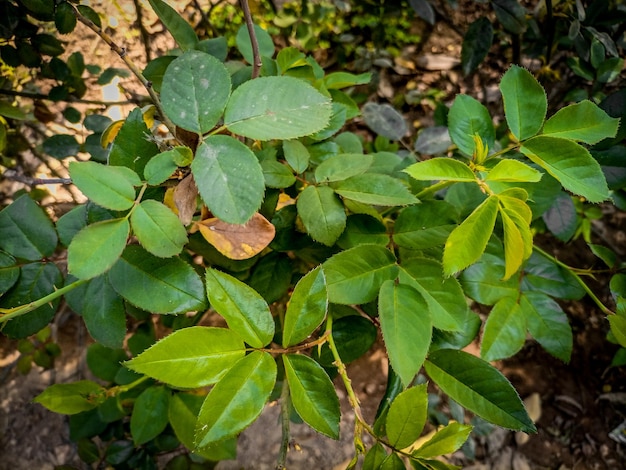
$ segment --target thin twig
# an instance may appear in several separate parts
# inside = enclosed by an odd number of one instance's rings
[[[137,78],[142,84],[148,92],[154,104],[158,111],[162,121],[166,126],[174,137],[176,136],[176,127],[164,112],[159,98],[154,90],[150,81],[146,79],[142,72],[130,58],[127,53],[126,48],[120,47],[103,29],[99,27],[90,20],[82,15],[76,8],[74,11],[78,20],[93,31],[110,46],[113,51],[121,58],[129,69]]]
[[[66,99],[62,100],[56,100],[49,97],[49,95],[38,93],[24,92],[12,90],[0,89],[0,95],[21,97],[38,100],[45,100],[57,102],[60,101],[73,103],[77,103],[98,105],[107,106],[131,104],[136,104],[140,101],[137,99],[129,100],[111,101],[91,100],[78,98],[70,96]]]
[[[259,74],[262,63],[259,51],[259,47],[249,6],[248,0],[240,0],[241,7],[242,7],[245,19],[251,42],[253,55],[253,68],[251,78],[257,78]]]
[[[282,435],[281,446],[276,468],[278,470],[286,470],[286,461],[289,448],[290,436],[290,392],[288,383],[285,377],[282,385],[280,401],[281,401],[281,423]]]
[[[214,37],[219,35],[212,25],[208,17],[197,0],[193,0],[193,2],[192,2],[201,16],[201,20],[200,25],[204,25],[207,30],[207,32],[210,30]]]
[[[143,17],[142,8],[138,0],[133,0],[135,8],[136,14],[136,21],[138,25],[142,39],[145,51],[146,58],[147,62],[151,62],[150,36],[143,23]]]
[[[23,175],[18,174],[14,169],[8,169],[4,172],[3,177],[8,179],[14,181],[20,182],[32,187],[33,186],[53,184],[58,184],[67,185],[72,184],[72,180],[69,178],[36,178],[30,177]]]

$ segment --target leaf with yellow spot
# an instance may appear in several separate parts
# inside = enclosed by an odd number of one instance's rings
[[[222,254],[231,259],[238,260],[242,260],[251,258],[266,248],[273,239],[275,234],[275,228],[268,220],[259,213],[255,213],[247,223],[243,224],[229,224],[217,218],[212,218],[200,221],[196,224],[202,236]]]
[[[107,148],[109,144],[112,144],[119,132],[121,128],[125,121],[126,120],[119,120],[113,122],[106,128],[102,134],[100,139],[100,143],[103,148]]]

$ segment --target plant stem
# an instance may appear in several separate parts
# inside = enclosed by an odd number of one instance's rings
[[[614,315],[615,313],[605,306],[599,298],[595,294],[576,271],[575,269],[564,263],[560,261],[556,258],[537,246],[532,246],[535,251],[556,264],[560,267],[570,272],[586,293],[592,300],[600,309],[604,314],[609,315]]]
[[[12,90],[0,89],[0,95],[21,97],[38,100],[46,100],[55,102],[60,101],[72,103],[77,103],[107,106],[133,104],[137,104],[137,100],[104,101],[98,100],[92,100],[77,98],[71,96],[64,100],[54,100],[45,94],[38,93],[34,93]]]
[[[251,78],[253,79],[258,77],[262,63],[259,51],[259,47],[249,6],[248,0],[240,0],[241,7],[242,7],[245,19],[251,42],[253,55],[253,68]]]
[[[136,14],[137,19],[136,19],[140,32],[145,51],[146,57],[146,61],[149,62],[151,61],[150,36],[148,32],[145,28],[143,24],[143,15],[142,8],[140,4],[139,0],[133,0],[135,8]]]
[[[90,20],[82,15],[77,9],[73,9],[78,20],[92,30],[103,40],[108,44],[111,48],[124,62],[129,69],[147,90],[154,104],[158,111],[162,121],[166,126],[174,137],[176,137],[176,127],[167,116],[164,112],[159,98],[152,86],[151,82],[147,80],[141,71],[133,61],[128,56],[126,49],[117,45],[111,37],[103,29],[99,27]]]
[[[130,383],[131,384],[122,385],[109,389],[107,395],[112,396],[116,396],[129,390],[146,381],[151,378],[148,376],[143,376],[136,380]]]
[[[453,184],[455,181],[441,181],[426,188],[419,192],[416,196],[419,199],[429,195],[434,194],[439,191]]]
[[[6,178],[10,180],[17,181],[32,187],[32,186],[52,184],[60,184],[67,185],[72,184],[72,180],[69,178],[35,178],[22,175],[18,174],[15,170],[11,169],[7,169],[3,175]]]
[[[290,403],[291,405],[289,386],[285,377],[282,385],[280,401],[281,401],[281,423],[282,435],[281,446],[276,468],[278,470],[286,470],[286,461],[289,448],[290,434]]]
[[[12,319],[30,312],[54,300],[88,281],[83,279],[74,282],[42,298],[24,305],[7,309],[0,309],[0,324],[4,323]]]

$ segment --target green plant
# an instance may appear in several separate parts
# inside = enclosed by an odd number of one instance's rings
[[[478,416],[505,428],[532,432],[536,430],[512,384],[489,362],[516,354],[528,333],[553,355],[567,362],[572,349],[571,328],[556,299],[578,299],[588,293],[608,315],[614,338],[626,347],[623,274],[617,273],[611,286],[618,303],[617,314],[602,305],[576,272],[533,244],[534,224],[566,190],[593,205],[612,196],[600,166],[586,147],[615,136],[620,123],[589,100],[567,106],[546,120],[547,100],[542,87],[526,69],[512,65],[500,83],[508,132],[498,140],[489,111],[471,96],[458,95],[446,120],[454,156],[423,159],[394,152],[406,132],[402,116],[387,106],[369,103],[362,114],[379,136],[367,154],[358,135],[341,130],[359,111],[348,90],[369,80],[369,76],[325,71],[310,57],[289,46],[276,54],[270,37],[248,19],[236,43],[247,64],[225,66],[224,42],[200,41],[188,23],[161,0],[149,2],[177,43],[181,53],[154,59],[143,73],[97,25],[66,3],[79,20],[93,29],[117,52],[150,93],[159,118],[170,130],[168,138],[157,137],[148,125],[150,110],[135,109],[124,121],[99,130],[105,143],[113,140],[105,160],[69,162],[70,180],[89,200],[53,222],[27,193],[0,211],[1,284],[0,321],[5,335],[19,339],[36,333],[51,322],[61,297],[82,317],[95,342],[87,352],[88,366],[102,382],[85,381],[51,386],[34,400],[56,412],[71,415],[70,427],[83,461],[123,468],[154,468],[153,455],[183,446],[193,455],[174,457],[177,468],[189,468],[194,459],[214,461],[233,456],[236,435],[256,419],[270,399],[281,400],[283,438],[278,466],[286,464],[291,410],[318,432],[337,439],[340,419],[339,402],[329,375],[339,374],[355,414],[355,459],[365,453],[364,468],[459,468],[435,459],[460,448],[473,427],[452,420],[424,443],[414,446],[426,426],[428,410],[427,383],[414,383],[421,369],[448,396]],[[391,365],[387,392],[374,423],[366,423],[344,365],[368,352],[380,330]],[[468,308],[467,297],[492,308],[482,334],[480,359],[461,350],[478,336],[481,319]],[[59,247],[67,247],[67,277],[52,260]],[[199,325],[207,311],[219,315],[227,327]],[[158,340],[152,317],[171,332]],[[361,438],[369,433],[376,443],[367,450]],[[126,340],[129,317],[136,327]]]

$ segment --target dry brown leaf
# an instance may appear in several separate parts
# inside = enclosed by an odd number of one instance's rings
[[[275,228],[267,219],[257,212],[246,224],[240,225],[227,223],[217,218],[212,218],[201,221],[196,224],[204,238],[221,253],[230,259],[239,260],[249,259],[259,253],[268,246],[273,239],[275,234]]]
[[[196,200],[198,195],[198,190],[192,175],[188,174],[176,187],[173,197],[174,203],[177,209],[178,217],[185,226],[191,222],[197,206]]]

